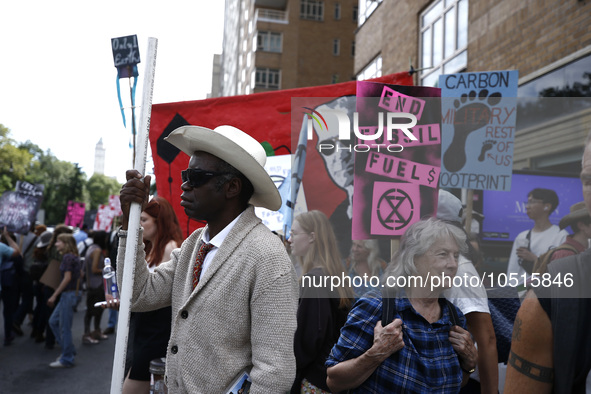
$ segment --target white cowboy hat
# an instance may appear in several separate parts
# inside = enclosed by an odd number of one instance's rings
[[[172,132],[164,139],[191,157],[195,151],[203,151],[211,154],[230,164],[246,176],[254,186],[254,193],[250,200],[252,205],[266,208],[275,211],[281,207],[282,203],[280,193],[272,180],[264,168],[266,161],[266,153],[262,145],[252,137],[234,126],[223,125],[213,129],[197,126],[182,126]]]

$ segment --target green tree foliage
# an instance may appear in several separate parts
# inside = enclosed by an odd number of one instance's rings
[[[82,201],[83,196],[80,182],[84,182],[84,176],[77,165],[67,162],[57,160],[53,155],[45,155],[44,162],[40,167],[40,173],[44,174],[45,178],[39,182],[45,185],[43,202],[41,208],[45,210],[46,222],[50,224],[64,223],[67,211],[67,204],[69,200],[78,201]]]
[[[17,180],[21,180],[25,179],[32,156],[28,151],[19,149],[15,146],[15,141],[8,137],[10,130],[1,124],[0,125],[0,194],[1,194],[8,190],[13,190]]]
[[[94,173],[88,181],[86,187],[89,193],[90,199],[90,207],[86,209],[97,209],[100,204],[106,204],[110,195],[119,194],[122,185],[115,179],[104,175]]]
[[[98,205],[108,203],[108,197],[112,194],[118,194],[121,186],[117,180],[96,173],[87,182],[86,175],[77,164],[59,160],[49,151],[44,152],[40,147],[30,141],[18,145],[15,141],[9,138],[10,130],[0,123],[0,195],[6,191],[14,190],[16,181],[20,180],[35,184],[44,184],[43,202],[40,208],[45,210],[46,225],[55,225],[64,222],[67,210],[67,204],[70,200],[86,203],[87,210],[96,209]]]

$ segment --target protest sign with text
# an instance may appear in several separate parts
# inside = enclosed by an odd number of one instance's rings
[[[4,192],[0,198],[0,227],[6,226],[8,231],[23,234],[27,234],[31,226],[36,220],[37,213],[41,205],[43,197],[44,185],[40,184],[33,184],[23,181],[17,181],[15,191],[10,191]]]
[[[439,81],[442,97],[442,160],[440,182],[440,187],[510,191],[516,118],[516,103],[518,76],[518,70],[475,73],[465,73],[441,75]]]
[[[359,118],[359,129],[368,136],[379,134],[378,138],[364,152],[358,149],[355,154],[354,193],[352,239],[389,238],[402,235],[409,226],[425,216],[434,215],[437,198],[437,190],[440,168],[440,145],[441,141],[439,89],[434,88],[399,86],[368,82],[358,82],[357,91],[357,110]],[[407,122],[406,126],[390,130],[384,125],[376,124],[380,113],[387,113],[389,118],[393,118],[392,123],[404,126],[404,120],[410,113],[414,118],[412,124]],[[396,152],[386,149],[379,149],[380,146],[390,146],[396,144],[402,148]]]

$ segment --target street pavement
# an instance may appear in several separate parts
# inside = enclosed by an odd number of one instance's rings
[[[74,314],[72,334],[77,353],[74,367],[59,369],[50,368],[49,363],[53,362],[60,354],[60,349],[57,343],[53,350],[46,349],[43,343],[35,343],[34,339],[30,338],[31,328],[26,318],[22,326],[25,335],[16,338],[10,346],[3,346],[0,341],[0,394],[23,394],[27,393],[46,394],[78,393],[85,394],[104,394],[110,392],[111,381],[116,335],[109,335],[109,339],[94,345],[83,345],[82,342],[85,301],[84,297],[78,307],[78,311]],[[106,328],[108,317],[108,311],[104,311],[100,325],[102,329]],[[3,324],[3,318],[0,333],[0,338],[4,339]]]

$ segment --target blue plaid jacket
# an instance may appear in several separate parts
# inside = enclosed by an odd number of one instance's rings
[[[448,338],[450,329],[452,325],[450,313],[444,299],[439,300],[443,313],[441,318],[432,324],[428,323],[421,315],[417,313],[403,293],[395,299],[396,310],[395,317],[403,320],[403,338],[405,346],[385,360],[361,386],[350,392],[355,393],[458,393],[461,387],[462,373],[458,358]],[[382,297],[378,292],[371,291],[357,301],[350,312],[346,323],[341,332],[340,338],[332,350],[326,363],[327,368],[344,361],[358,357],[368,350],[373,345],[374,327],[382,316]],[[462,328],[466,329],[466,323],[463,315],[456,307]]]

